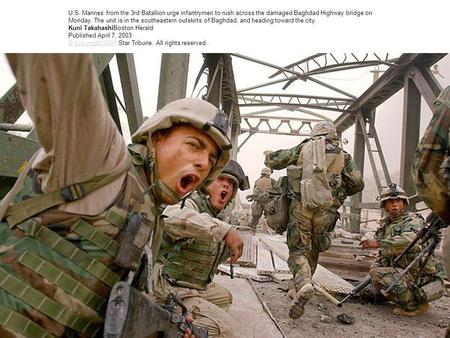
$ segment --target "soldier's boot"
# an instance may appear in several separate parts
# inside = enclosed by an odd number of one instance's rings
[[[399,307],[397,307],[393,310],[393,314],[396,315],[406,317],[413,317],[420,316],[424,314],[428,311],[429,307],[429,303],[427,303],[419,305],[415,310],[409,310]]]
[[[306,283],[294,296],[292,292],[291,296],[293,295],[293,299],[290,305],[289,316],[292,319],[296,319],[302,316],[306,304],[309,300],[314,294],[314,288],[312,284],[310,283]]]

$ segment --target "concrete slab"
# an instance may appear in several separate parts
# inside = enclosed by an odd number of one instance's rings
[[[261,337],[282,338],[282,335],[269,316],[264,310],[261,303],[258,299],[247,279],[237,278],[232,280],[227,276],[217,275],[214,280],[217,283],[227,288],[233,295],[233,303],[229,311],[236,323],[235,330],[235,337],[244,337],[248,338],[257,337]]]

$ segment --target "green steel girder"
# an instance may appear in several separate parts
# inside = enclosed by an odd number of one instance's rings
[[[20,116],[21,116],[24,111],[24,109],[21,103],[18,89],[15,83],[4,95],[0,100],[0,123],[15,123]]]
[[[15,135],[3,132],[0,132],[0,178],[16,178],[19,174],[18,170],[23,164],[27,160],[38,150],[40,146],[38,142]]]

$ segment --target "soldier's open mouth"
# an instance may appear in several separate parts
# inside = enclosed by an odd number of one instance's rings
[[[182,195],[184,195],[192,190],[199,181],[199,179],[196,175],[190,174],[191,175],[186,175],[181,178],[178,189],[179,190],[178,192]]]
[[[220,194],[220,196],[221,202],[225,202],[228,195],[228,192],[226,191],[222,191]]]

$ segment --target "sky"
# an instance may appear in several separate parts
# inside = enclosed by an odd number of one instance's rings
[[[382,148],[391,174],[400,169],[401,127],[403,112],[403,89],[377,108],[376,119],[375,123]],[[298,144],[303,139],[296,136],[290,136],[266,134],[256,134],[245,143],[238,155],[238,160],[249,177],[251,184],[257,179],[263,166],[264,158],[263,152],[268,149],[273,150],[289,148]],[[144,116],[151,116],[156,110],[158,91],[161,53],[135,53],[134,55],[140,92],[140,97]],[[358,97],[373,82],[373,66],[350,71],[324,74],[316,77],[322,81],[326,82],[353,94]],[[247,61],[236,57],[232,57],[237,90],[269,81],[268,77],[273,73],[274,69]],[[254,92],[304,94],[332,96],[342,96],[309,82],[297,81],[284,92],[279,84],[251,91]],[[247,54],[248,56],[274,64],[283,66],[299,60],[314,53],[303,54],[277,53],[267,51],[267,53]],[[191,53],[188,77],[187,96],[191,96],[195,79],[203,61],[202,55],[198,53]],[[3,55],[0,55],[0,93],[6,92],[15,81],[11,73]],[[438,64],[439,73],[436,77],[443,87],[449,85],[450,73],[450,56],[446,55]],[[426,103],[422,99],[421,116],[421,127],[420,134],[422,135],[431,117],[431,113]],[[348,153],[353,154],[353,138],[354,128],[350,127],[342,136],[348,140],[348,144],[343,146]],[[120,82],[115,61],[110,63],[116,92],[121,96]],[[121,122],[125,140],[130,141],[125,114],[121,114]],[[207,81],[204,75],[201,82],[195,90],[193,96],[204,94],[200,89]],[[317,111],[333,120],[338,117],[340,113],[324,111]],[[370,177],[372,172],[366,151],[365,176]],[[258,111],[257,107],[241,108],[241,114]],[[276,112],[269,115],[286,116],[294,116],[293,112],[288,113]],[[316,118],[313,116],[299,113],[295,113],[295,117]],[[274,171],[274,178],[284,175],[285,171]],[[17,123],[29,123],[29,119],[25,115]],[[344,57],[344,53],[333,53],[337,58]],[[243,140],[247,134],[239,136],[239,145]]]

